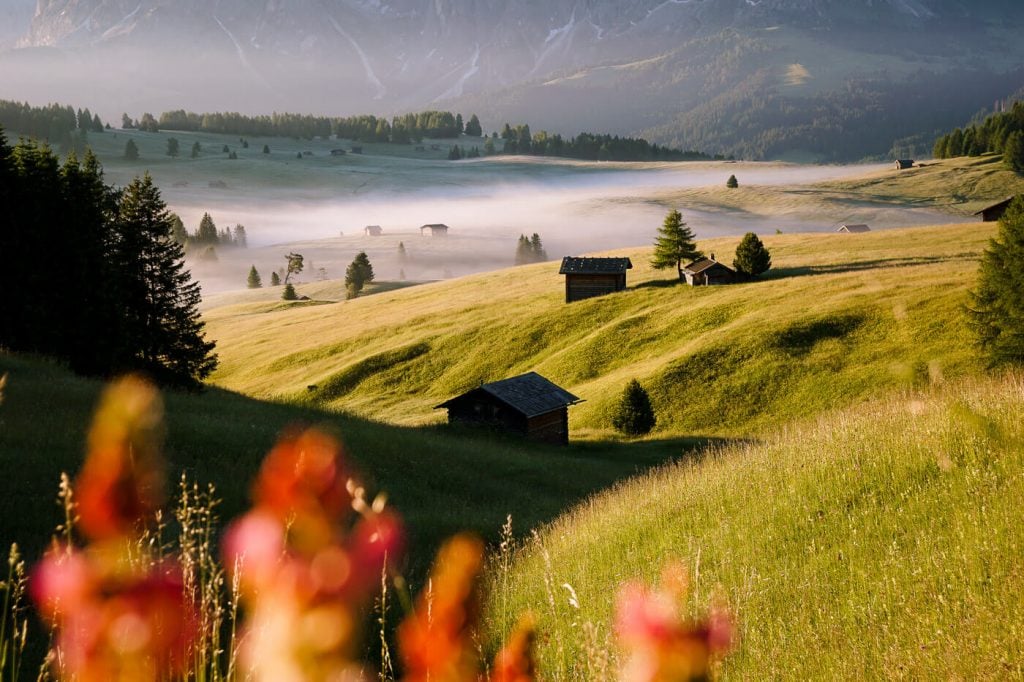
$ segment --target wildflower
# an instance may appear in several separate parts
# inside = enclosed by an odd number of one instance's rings
[[[732,623],[725,609],[716,608],[704,620],[690,621],[680,616],[680,609],[687,587],[684,572],[677,567],[668,567],[660,589],[653,590],[639,583],[627,584],[620,590],[617,601],[615,626],[619,641],[626,650],[627,655],[620,679],[629,682],[677,682],[705,679],[710,673],[714,657],[727,651],[732,645]]]
[[[495,657],[490,682],[533,682],[536,678],[536,666],[533,656],[533,646],[536,635],[532,617],[527,616],[522,619],[504,647]]]
[[[451,682],[472,681],[477,679],[477,662],[472,641],[473,629],[477,622],[479,607],[477,580],[482,567],[483,545],[479,540],[470,536],[460,535],[449,540],[439,552],[430,580],[431,590],[421,593],[416,612],[399,626],[398,639],[408,682]]]

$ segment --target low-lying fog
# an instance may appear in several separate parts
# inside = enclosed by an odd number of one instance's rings
[[[932,211],[849,204],[840,212],[817,216],[816,211],[758,206],[756,211],[708,210],[707,200],[698,211],[672,200],[672,190],[709,187],[726,194],[725,179],[735,173],[743,186],[796,186],[874,171],[882,166],[820,167],[728,163],[616,167],[595,171],[593,166],[554,165],[541,162],[509,174],[516,180],[504,180],[491,163],[459,163],[459,173],[434,173],[425,165],[420,183],[396,185],[382,176],[379,190],[371,180],[356,192],[348,189],[255,190],[232,193],[181,188],[164,190],[171,208],[181,216],[190,232],[195,230],[203,213],[209,211],[220,229],[243,223],[250,243],[247,249],[218,248],[216,263],[189,258],[193,273],[202,282],[204,294],[244,288],[250,265],[255,265],[267,284],[272,271],[283,267],[286,252],[302,253],[308,265],[297,281],[343,278],[346,266],[359,251],[367,252],[379,280],[432,280],[512,266],[519,234],[540,234],[549,259],[651,243],[668,207],[676,206],[699,238],[740,234],[834,230],[844,222],[870,222],[873,229],[951,220],[949,216]],[[439,222],[450,226],[445,240],[420,233],[420,225]],[[365,226],[380,225],[381,236],[365,235]],[[408,255],[403,263],[398,258],[400,241]]]

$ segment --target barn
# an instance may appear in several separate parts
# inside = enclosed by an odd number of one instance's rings
[[[564,257],[559,271],[560,275],[565,275],[565,299],[566,303],[604,295],[626,289],[626,270],[633,268],[630,258],[622,257],[601,258],[587,257]]]
[[[682,270],[688,285],[695,286],[730,284],[738,280],[737,272],[716,260],[714,254],[710,254],[710,258],[702,258],[685,266]]]
[[[579,398],[561,388],[535,372],[529,373],[495,382],[482,384],[478,387],[438,405],[435,409],[447,409],[449,423],[486,426],[517,434],[532,440],[562,445],[568,444],[568,407],[581,402]]]
[[[836,232],[843,233],[865,233],[870,231],[870,227],[865,224],[844,224],[837,229]]]
[[[983,222],[994,222],[1000,220],[1009,206],[1016,197],[1012,196],[997,203],[982,209],[973,215],[982,217]]]
[[[423,236],[425,230],[429,232],[430,236],[435,237],[446,237],[449,227],[444,224],[427,224],[420,227],[421,236]]]

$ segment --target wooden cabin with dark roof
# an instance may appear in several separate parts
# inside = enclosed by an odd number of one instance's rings
[[[738,281],[738,275],[735,270],[717,261],[713,253],[707,258],[702,258],[685,266],[682,270],[688,285],[695,286],[730,284]]]
[[[604,295],[626,289],[626,270],[633,268],[630,259],[625,257],[615,258],[564,257],[559,271],[560,275],[565,275],[565,299],[566,303]]]
[[[895,170],[903,170],[913,168],[915,164],[915,161],[911,159],[897,159],[895,162]]]
[[[976,216],[981,216],[983,222],[994,222],[1000,220],[1005,213],[1009,206],[1016,197],[1016,195],[1007,198],[997,203],[983,209],[973,214]]]
[[[438,405],[435,409],[447,409],[449,423],[486,426],[514,433],[532,440],[562,445],[568,444],[568,407],[582,401],[578,398],[535,372],[525,374],[495,382],[482,384],[478,387]]]
[[[420,227],[421,236],[423,236],[425,229],[429,231],[431,237],[446,237],[449,227],[444,224],[425,224]]]
[[[865,224],[843,224],[835,232],[844,233],[865,233],[870,232],[870,227]]]

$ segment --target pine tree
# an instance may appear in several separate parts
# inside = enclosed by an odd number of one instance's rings
[[[738,181],[735,175],[730,175],[727,181],[726,186],[731,189],[740,187]]]
[[[657,420],[647,392],[636,379],[632,379],[626,387],[612,415],[612,425],[619,432],[633,436],[643,435],[651,431],[654,427]]]
[[[1003,152],[1004,165],[1018,174],[1024,174],[1024,132],[1018,130],[1009,134],[1004,145]]]
[[[374,277],[372,266],[365,252],[359,252],[346,269],[345,281],[347,294],[348,299],[355,298],[361,292],[365,285],[373,281]]]
[[[270,154],[270,150],[269,145],[265,144],[263,147],[262,152],[264,154]]]
[[[478,137],[482,136],[482,128],[479,120],[476,114],[472,114],[465,126],[465,134],[468,136]]]
[[[247,288],[253,289],[262,288],[262,282],[259,274],[254,265],[252,265],[248,275],[247,284]]]
[[[196,233],[195,241],[199,244],[208,245],[217,245],[220,241],[219,234],[216,226],[209,213],[204,213],[202,217]]]
[[[200,289],[184,266],[182,246],[170,238],[174,222],[148,172],[142,179],[137,178],[124,189],[119,203],[115,227],[117,236],[112,258],[114,269],[120,273],[116,282],[118,297],[124,320],[122,338],[125,357],[131,368],[145,371],[158,381],[194,387],[215,369],[217,362],[213,343],[204,340],[199,312]]]
[[[533,262],[544,262],[548,260],[547,255],[538,233],[533,233],[533,234],[530,240],[530,248]]]
[[[276,271],[272,272],[270,284],[275,287],[281,285],[281,280],[279,275]]]
[[[133,140],[129,139],[126,143],[124,153],[124,157],[126,160],[133,161],[139,159],[139,154],[137,146]]]
[[[520,265],[528,263],[532,261],[531,245],[529,240],[525,235],[521,234],[518,241],[514,261],[515,265]]]
[[[199,157],[201,152],[201,145],[199,141],[195,141],[192,146],[191,151],[191,158],[195,159]]]
[[[460,135],[463,133],[464,129],[463,117],[462,117],[461,113],[456,115],[456,135]]]
[[[291,275],[301,273],[304,267],[304,258],[301,254],[290,252],[285,257],[287,262],[284,280],[284,283],[288,285]]]
[[[748,231],[741,241],[736,250],[733,266],[736,271],[747,276],[756,276],[768,270],[771,266],[771,257],[769,251],[755,233]]]
[[[667,215],[662,226],[658,230],[658,237],[656,238],[654,254],[651,261],[651,266],[657,269],[677,268],[679,279],[683,280],[683,261],[691,261],[702,257],[703,253],[696,249],[694,234],[682,219],[681,215],[678,210],[673,209]]]
[[[172,224],[171,237],[174,241],[185,247],[189,240],[187,231],[180,217],[175,213],[171,213]]]
[[[298,297],[293,284],[289,283],[286,283],[282,292],[282,300],[293,301],[298,299]]]
[[[247,248],[247,234],[244,225],[236,224],[233,233],[233,244],[241,248]]]
[[[999,222],[997,237],[992,240],[983,254],[979,270],[977,289],[971,292],[968,307],[968,315],[977,337],[978,345],[987,357],[991,366],[1006,364],[1024,364],[1024,196],[1019,195],[1011,203]]]

